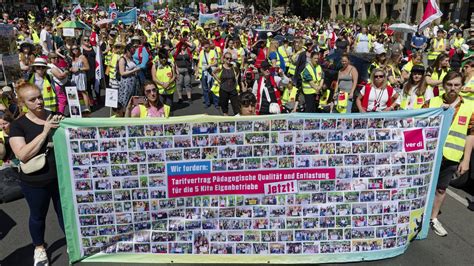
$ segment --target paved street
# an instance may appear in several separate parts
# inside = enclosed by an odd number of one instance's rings
[[[428,239],[412,243],[406,253],[395,258],[379,261],[358,263],[365,265],[473,265],[474,257],[474,213],[466,209],[465,197],[474,193],[452,188],[442,210],[442,214],[439,218],[449,233],[448,237],[440,238],[430,231]],[[0,206],[0,265],[33,265],[33,249],[28,231],[28,210],[25,200],[19,200],[14,202]],[[48,214],[46,238],[51,265],[67,265],[68,261],[66,250],[66,241],[57,223],[52,205]],[[174,115],[196,114],[207,113],[211,115],[220,114],[215,108],[204,109],[199,94],[195,94],[195,100],[189,108],[187,104],[178,107]],[[97,117],[106,116],[109,111],[107,107],[93,113]],[[79,263],[75,265],[113,265],[111,264],[93,264]]]

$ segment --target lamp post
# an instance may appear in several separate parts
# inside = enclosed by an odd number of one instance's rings
[[[324,0],[320,0],[320,18],[318,19],[322,20],[322,16],[323,6]]]
[[[355,7],[356,1],[356,0],[351,1],[353,2],[353,8],[352,19],[354,22],[355,17],[356,5]]]

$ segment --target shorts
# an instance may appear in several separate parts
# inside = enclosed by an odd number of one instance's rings
[[[452,180],[453,176],[457,170],[459,163],[452,161],[443,159],[440,170],[439,175],[437,186],[437,189],[447,189],[449,186],[451,180]]]

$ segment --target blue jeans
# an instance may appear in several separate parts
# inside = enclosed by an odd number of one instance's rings
[[[353,100],[351,99],[350,98],[347,102],[347,106],[346,113],[352,113]]]
[[[210,89],[211,89],[213,84],[213,80],[208,78],[208,74],[204,73],[202,73],[201,81],[201,85],[203,92],[204,103],[206,106],[210,106],[210,99],[209,95],[210,93]],[[219,103],[213,103],[216,105]]]
[[[34,246],[44,245],[45,224],[46,218],[48,211],[51,198],[52,199],[54,208],[56,212],[61,229],[64,233],[64,226],[59,191],[58,184],[56,180],[44,187],[33,187],[23,182],[20,182],[21,188],[30,209],[29,224],[29,230]]]
[[[214,93],[210,93],[212,94],[213,103],[216,108],[220,107],[219,106],[219,96],[215,95]]]
[[[141,90],[146,79],[145,74],[146,69],[141,69],[143,70],[139,71],[137,75],[139,83],[140,90],[138,91],[142,91]],[[140,92],[142,93],[143,93],[145,92]]]

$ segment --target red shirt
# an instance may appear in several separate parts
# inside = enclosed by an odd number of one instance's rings
[[[225,39],[221,38],[217,39],[214,39],[213,41],[216,47],[217,47],[217,46],[221,48],[221,51],[223,51],[225,46]]]

